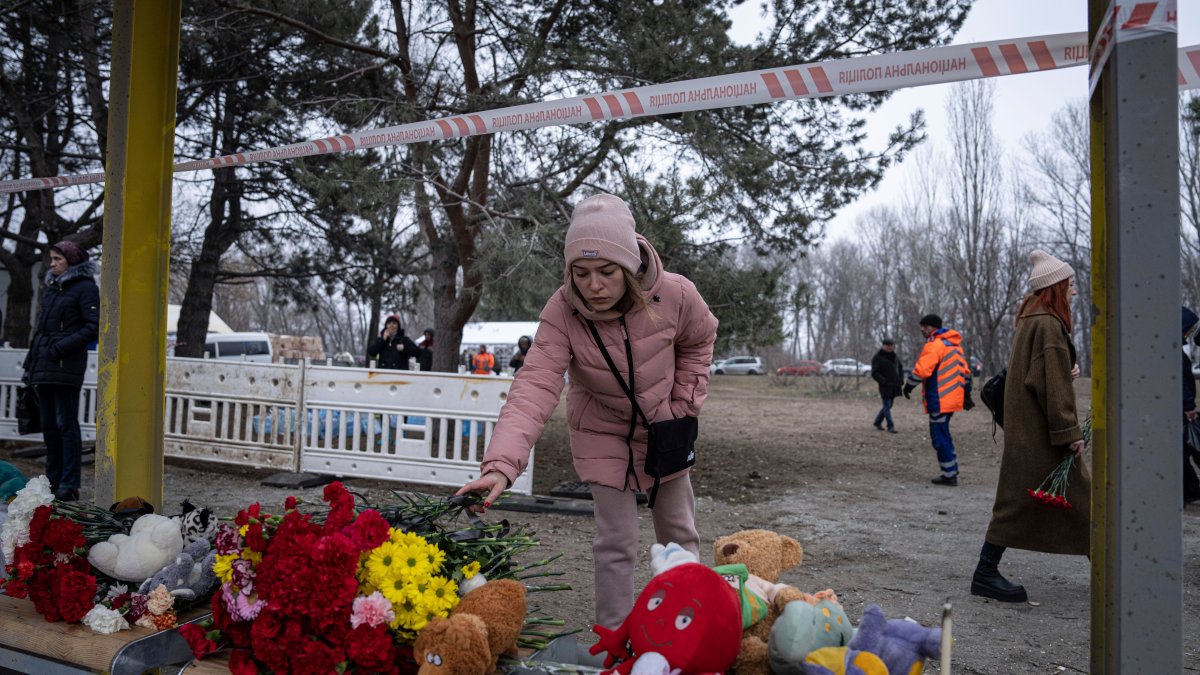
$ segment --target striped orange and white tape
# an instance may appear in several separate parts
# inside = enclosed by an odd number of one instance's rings
[[[872,92],[1073,67],[1089,64],[1087,34],[1080,32],[923,49],[738,73],[540,102],[401,125],[340,134],[288,145],[175,164],[175,172],[196,171],[378,147],[556,126],[794,100]],[[0,194],[104,182],[102,172],[80,175],[0,181]],[[1200,45],[1179,49],[1179,90],[1200,88]]]

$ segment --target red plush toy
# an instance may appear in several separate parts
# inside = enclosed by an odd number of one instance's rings
[[[736,594],[722,577],[708,567],[695,563],[687,563],[672,568],[655,576],[637,598],[631,612],[615,631],[596,624],[593,629],[601,638],[591,649],[591,654],[607,651],[606,668],[621,660],[614,672],[629,675],[637,657],[649,653],[657,653],[665,657],[671,669],[679,668],[682,675],[725,672],[733,665],[739,650],[742,631],[741,608]]]

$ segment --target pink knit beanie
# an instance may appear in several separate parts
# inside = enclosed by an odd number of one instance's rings
[[[568,266],[578,259],[602,259],[612,261],[634,274],[638,273],[642,261],[636,237],[633,217],[626,203],[618,197],[607,194],[600,194],[585,199],[575,206],[566,236],[564,250],[565,261]]]
[[[1041,290],[1074,276],[1074,270],[1066,263],[1039,249],[1035,249],[1030,255],[1032,266],[1029,283],[1031,291]]]

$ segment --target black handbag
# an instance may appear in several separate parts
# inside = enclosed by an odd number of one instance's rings
[[[623,333],[629,376],[629,384],[622,378],[598,333],[594,323],[590,320],[585,320],[608,366],[632,405],[630,428],[626,440],[629,451],[629,469],[632,473],[633,462],[632,440],[639,418],[648,432],[647,451],[644,469],[647,474],[655,479],[648,497],[648,507],[654,508],[661,478],[689,468],[695,464],[695,441],[698,436],[698,418],[691,416],[649,423],[636,400],[633,358],[624,316],[620,316],[619,321]]]
[[[1200,417],[1189,421],[1185,419],[1184,426],[1184,443],[1195,451],[1200,450]]]
[[[40,413],[40,408],[35,391],[30,385],[17,389],[16,412],[18,431],[21,435],[40,433],[42,429]]]

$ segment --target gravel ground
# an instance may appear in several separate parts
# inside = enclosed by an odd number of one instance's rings
[[[918,402],[898,400],[895,411],[899,435],[879,433],[869,425],[879,403],[869,382],[856,389],[850,380],[799,379],[784,385],[769,377],[715,377],[702,419],[695,482],[702,551],[710,551],[714,538],[745,528],[770,528],[798,539],[806,550],[804,564],[781,579],[804,590],[836,589],[851,619],[857,620],[866,604],[879,603],[888,617],[910,616],[926,625],[937,624],[944,601],[954,604],[955,672],[973,674],[1089,672],[1089,567],[1086,558],[1009,551],[1002,572],[1027,588],[1032,602],[1015,606],[970,596],[969,581],[990,513],[1001,452],[1001,435],[993,443],[988,415],[982,408],[955,416],[952,425],[963,471],[958,488],[932,486],[937,464]],[[537,557],[564,552],[557,567],[574,590],[533,595],[531,604],[578,627],[590,627],[592,600],[591,520],[588,516],[491,510],[484,519],[524,522],[543,543]],[[166,472],[166,502],[172,506],[185,497],[229,515],[253,500],[277,507],[289,493],[319,501],[320,488],[296,491],[260,486],[265,473],[221,466],[171,461]],[[1200,506],[1192,505],[1183,514],[1185,671],[1200,673]],[[539,443],[534,481],[536,494],[545,494],[561,482],[572,480],[562,405]],[[385,501],[394,485],[355,479],[347,482],[374,502]],[[649,511],[642,510],[642,546],[653,542]],[[41,469],[38,462],[15,460],[28,474]],[[1076,383],[1082,407],[1088,399],[1088,382]],[[637,586],[644,585],[649,572],[639,568]],[[453,490],[398,486],[445,494]],[[593,642],[586,629],[579,641]]]

